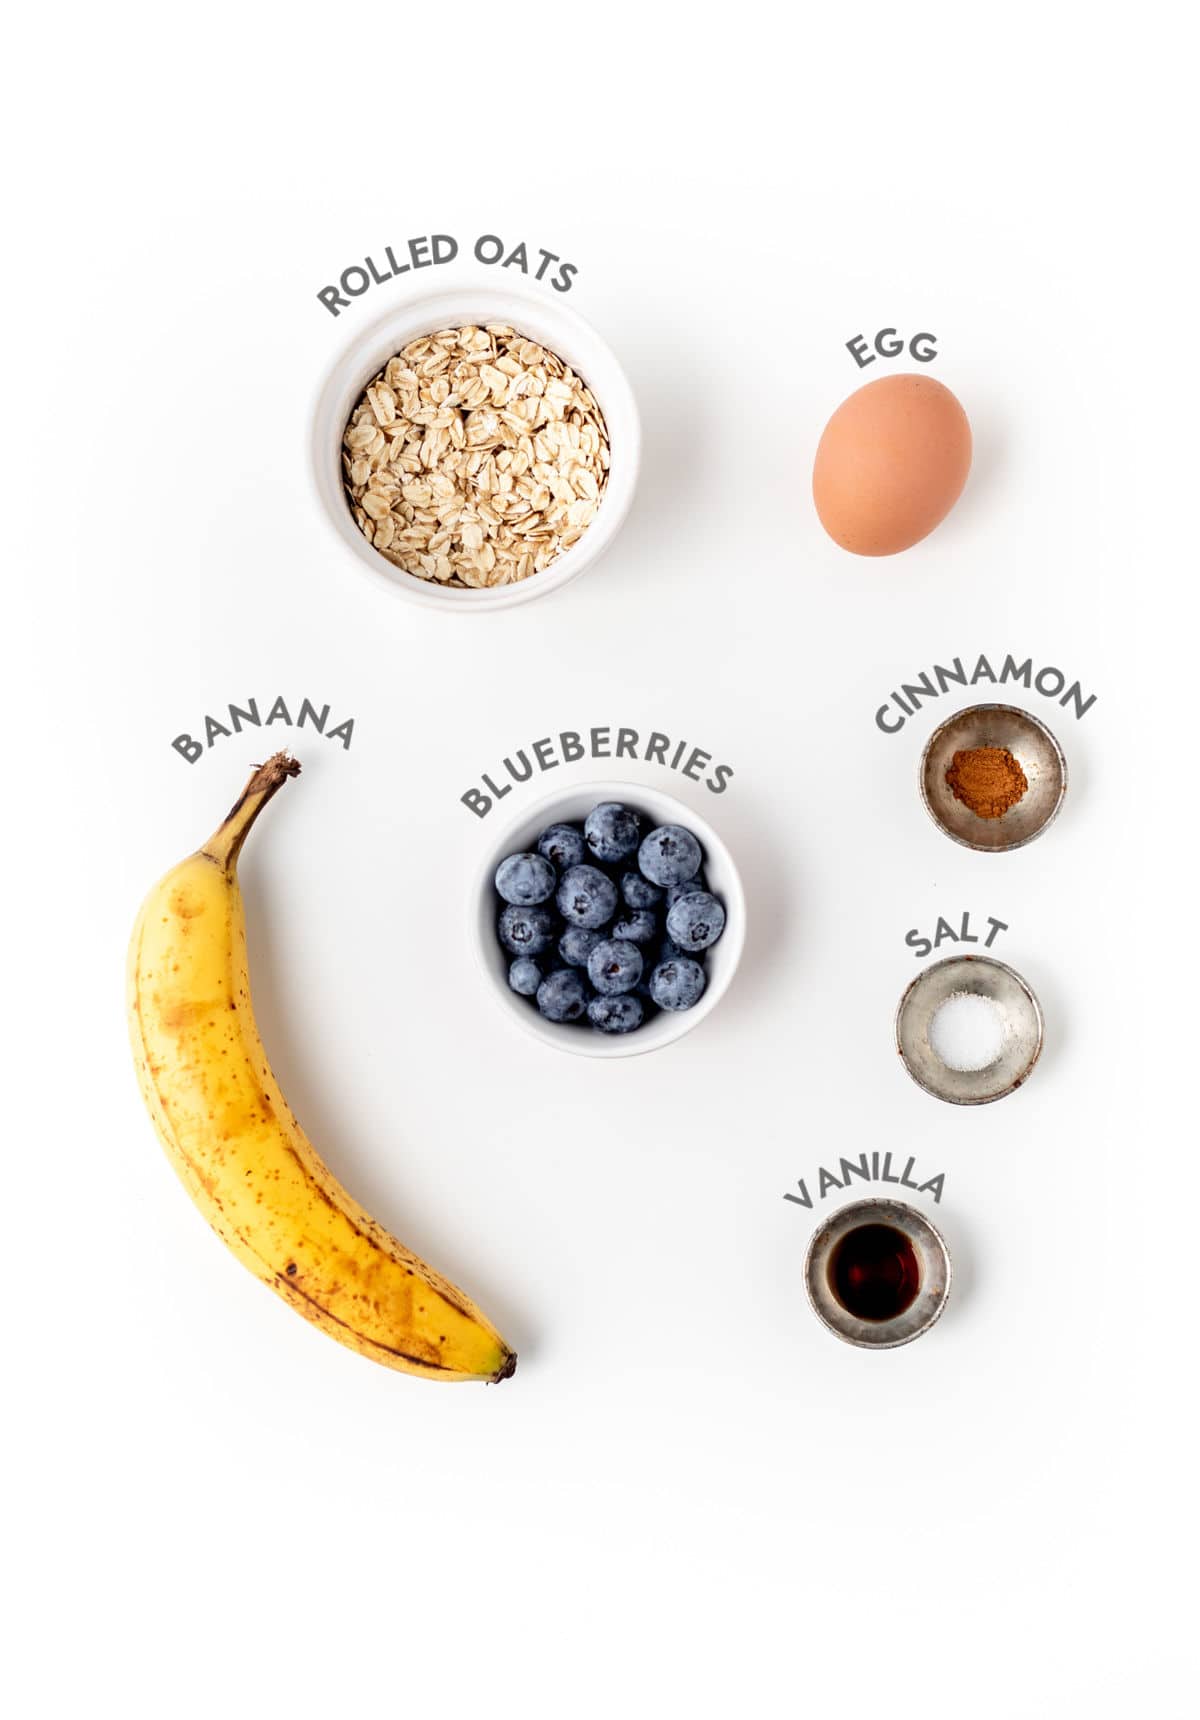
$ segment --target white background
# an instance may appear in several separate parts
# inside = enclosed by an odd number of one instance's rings
[[[1175,9],[857,7],[853,16],[596,8],[66,8],[11,43],[7,157],[18,181],[6,248],[10,1007],[5,1252],[14,1714],[433,1714],[1184,1714],[1195,1367],[1190,1084],[1185,847],[1193,831],[1194,366],[1179,227],[1192,222]],[[543,244],[580,267],[567,302],[599,327],[625,362],[645,419],[645,467],[632,514],[609,558],[556,598],[478,621],[423,613],[371,591],[327,533],[306,483],[307,413],[338,347],[407,285],[377,287],[334,323],[314,294],[350,263],[433,230]],[[479,1298],[522,1355],[503,1389],[443,1388],[371,1367],[299,1322],[228,1259],[183,1197],[140,1108],[121,1017],[124,940],[144,888],[206,835],[264,748],[244,735],[187,766],[168,743],[229,703],[284,695],[357,719],[351,752],[289,731],[305,766],[253,839],[243,865],[258,1013],[284,1089],[334,1170],[381,1220]],[[614,1065],[557,1055],[512,1031],[470,967],[464,906],[491,833],[457,797],[522,743],[593,723],[664,729],[735,767],[722,799],[649,766],[629,767],[714,819],[742,865],[752,913],[743,969],[714,1017],[674,1049]],[[871,718],[891,688],[938,660],[1012,653],[1057,665],[1099,698],[1083,722],[1030,694],[1069,754],[1070,800],[1045,840],[1008,857],[974,856],[938,835],[915,793],[918,752],[950,696],[886,739]],[[854,561],[823,537],[808,498],[812,454],[826,416],[861,380],[844,342],[885,325],[937,333],[935,375],[960,394],[977,436],[974,476],[946,526],[899,560]],[[806,1310],[800,1263],[815,1218],[781,1196],[821,1163],[881,1147],[947,1175],[936,1210],[957,1266],[952,1307],[928,1339],[880,1356],[838,1345]],[[889,1045],[893,1006],[917,966],[903,933],[967,911],[1010,923],[997,946],[1042,996],[1048,1047],[1028,1090],[974,1113],[936,1103],[907,1081]]]

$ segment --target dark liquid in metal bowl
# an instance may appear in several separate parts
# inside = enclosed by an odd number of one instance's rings
[[[885,1223],[868,1223],[851,1230],[836,1244],[829,1262],[829,1283],[835,1297],[849,1313],[864,1321],[882,1322],[898,1317],[912,1304],[920,1288],[920,1264],[912,1243],[902,1231]]]

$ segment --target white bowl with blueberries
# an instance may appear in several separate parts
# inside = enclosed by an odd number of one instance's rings
[[[518,1026],[557,1049],[598,1057],[629,1056],[659,1048],[682,1037],[712,1012],[730,984],[744,945],[746,900],[732,855],[711,825],[679,800],[640,784],[607,781],[547,797],[508,825],[489,853],[478,883],[475,922],[476,954],[496,998]]]

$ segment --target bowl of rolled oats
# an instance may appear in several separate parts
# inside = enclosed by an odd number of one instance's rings
[[[621,526],[636,484],[640,438],[636,404],[620,366],[605,342],[572,310],[515,289],[461,287],[407,302],[358,336],[333,367],[320,393],[314,420],[313,455],[318,497],[337,535],[377,584],[428,606],[477,610],[507,607],[558,589],[598,558]]]

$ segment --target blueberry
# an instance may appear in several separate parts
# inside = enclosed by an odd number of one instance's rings
[[[657,916],[648,909],[626,911],[614,921],[611,930],[611,936],[615,939],[621,939],[640,944],[647,944],[653,941],[660,931]]]
[[[587,857],[587,850],[582,833],[577,827],[563,823],[556,823],[544,829],[537,842],[538,853],[553,864],[560,874],[584,862]]]
[[[601,803],[595,807],[586,819],[584,828],[587,844],[593,856],[602,861],[610,863],[625,859],[637,850],[641,836],[641,819],[637,813],[618,803]]]
[[[711,894],[701,891],[680,898],[668,913],[666,922],[668,935],[683,950],[694,953],[708,948],[718,940],[725,926],[725,911],[720,902]]]
[[[557,894],[557,904],[562,915],[569,923],[591,929],[598,929],[611,919],[617,907],[618,898],[616,886],[607,875],[590,865],[580,865],[570,869],[562,879]]]
[[[563,968],[551,973],[540,985],[536,994],[538,1010],[546,1020],[558,1023],[577,1021],[585,1014],[589,996],[585,982],[576,969]]]
[[[530,956],[517,956],[509,967],[508,984],[513,991],[524,997],[532,997],[537,991],[544,977],[543,968]]]
[[[562,961],[569,967],[586,967],[591,950],[600,942],[600,933],[576,925],[567,927],[558,941],[558,953]]]
[[[664,934],[659,940],[649,946],[642,946],[643,962],[643,976],[637,988],[638,994],[653,1007],[654,1001],[651,986],[654,974],[661,965],[677,961],[685,957],[685,952],[681,950]]]
[[[666,887],[690,880],[699,871],[702,861],[702,853],[699,843],[691,833],[677,825],[664,825],[653,830],[641,844],[638,859],[641,872],[653,883]]]
[[[622,897],[627,906],[636,909],[645,909],[655,907],[663,899],[663,890],[635,871],[625,871],[620,878],[620,889]]]
[[[666,892],[666,901],[668,912],[682,896],[707,890],[708,886],[701,871],[692,879],[670,886]]]
[[[525,906],[509,904],[503,909],[498,919],[498,934],[502,946],[514,955],[539,956],[552,945],[558,932],[558,923],[556,917],[549,908],[539,905]]]
[[[704,969],[693,959],[684,956],[658,964],[652,973],[650,983],[651,998],[662,1008],[677,1011],[689,1009],[697,1003],[705,988],[706,980]]]
[[[641,1026],[645,1015],[642,999],[629,993],[611,996],[596,997],[588,1004],[587,1013],[592,1025],[602,1032],[620,1034],[632,1031]]]
[[[643,970],[643,956],[637,946],[627,941],[613,938],[599,941],[589,956],[587,966],[588,977],[596,991],[604,996],[630,992],[639,983]]]
[[[556,881],[555,869],[546,858],[534,853],[521,853],[508,856],[500,863],[495,875],[495,888],[507,903],[526,906],[546,902],[554,892]]]

